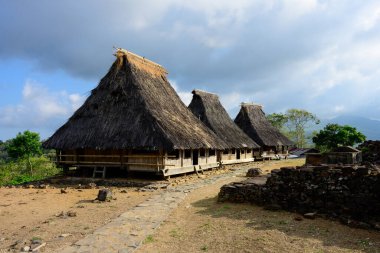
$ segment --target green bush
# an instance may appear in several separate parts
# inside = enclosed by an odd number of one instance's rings
[[[27,158],[20,159],[2,164],[0,164],[0,185],[14,185],[32,181],[39,180],[58,174],[61,171],[50,160],[45,157],[41,156],[42,157],[30,157],[30,163],[33,168],[33,174],[29,168],[29,162]]]

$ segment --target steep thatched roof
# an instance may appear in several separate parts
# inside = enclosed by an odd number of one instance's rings
[[[287,146],[294,145],[289,139],[279,132],[266,118],[261,105],[246,103],[242,103],[240,111],[235,119],[235,123],[249,136],[257,143],[261,146],[279,146],[277,145]]]
[[[64,125],[60,128],[44,143],[45,147],[60,149],[90,148],[99,149],[116,149],[133,148],[156,149],[160,148],[171,149],[209,148],[222,149],[227,145],[211,131],[187,109],[166,78],[167,71],[161,66],[125,50],[119,49],[116,53],[117,59],[113,64],[108,72],[84,103]]]
[[[217,134],[217,136],[224,140],[229,146],[229,148],[259,148],[259,145],[256,143],[239,128],[232,120],[229,116],[227,112],[221,104],[217,95],[203,91],[197,90],[193,90],[193,96],[192,101],[188,107],[193,113],[198,118]]]

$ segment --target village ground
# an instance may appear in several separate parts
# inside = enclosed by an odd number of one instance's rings
[[[236,177],[229,177],[217,183],[200,188],[191,192],[179,206],[175,209],[167,220],[152,234],[147,236],[143,244],[136,252],[144,252],[380,252],[380,232],[370,231],[350,228],[334,221],[320,219],[295,221],[297,214],[281,211],[273,212],[254,205],[226,203],[216,203],[217,195],[221,186],[229,182],[245,180],[243,175]],[[77,189],[73,186],[64,193],[58,188],[36,189],[0,188],[0,252],[7,252],[14,245],[15,252],[19,252],[21,246],[33,239],[40,239],[48,244],[40,251],[47,252],[54,252],[58,249],[69,245],[91,233],[96,229],[106,224],[127,210],[143,202],[157,192],[141,192],[136,188],[113,188],[113,192],[116,199],[110,202],[93,203],[99,189]],[[304,160],[293,160],[275,161],[255,164],[265,172],[284,166],[302,165]],[[207,172],[198,179],[196,175],[176,177],[169,180],[174,186],[178,184],[189,183],[224,172]],[[75,216],[69,218],[66,214],[70,211],[74,212]]]
[[[380,232],[351,228],[336,221],[326,220],[318,218],[314,220],[306,219],[300,221],[294,220],[303,216],[285,211],[269,211],[255,205],[247,204],[217,203],[217,195],[221,186],[229,182],[245,180],[243,178],[235,177],[216,184],[204,187],[189,194],[182,204],[172,213],[170,217],[154,234],[147,237],[143,245],[137,252],[141,253],[146,252],[308,252],[313,253],[332,252],[380,252]],[[269,163],[259,164],[263,171],[268,172],[273,169],[285,166],[303,165],[304,160],[275,161]]]

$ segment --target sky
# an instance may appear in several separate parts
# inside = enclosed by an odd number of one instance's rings
[[[201,0],[184,1],[174,0],[146,1],[112,0],[63,0],[59,1],[43,0],[26,1],[18,0],[0,0],[0,140],[6,140],[25,130],[38,131],[43,139],[53,134],[82,104],[106,73],[114,60],[113,47],[121,47],[145,57],[164,66],[168,71],[168,78],[186,104],[191,100],[191,91],[195,88],[217,93],[232,118],[236,116],[241,102],[255,102],[263,105],[266,113],[283,112],[291,108],[304,109],[316,114],[320,118],[330,118],[345,114],[356,115],[380,120],[380,0],[357,1],[347,0],[218,0],[213,1]]]

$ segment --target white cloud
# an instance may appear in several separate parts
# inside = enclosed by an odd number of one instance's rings
[[[181,99],[183,103],[187,106],[189,105],[192,99],[192,95],[191,91],[186,91],[180,90],[175,80],[169,80],[170,83]]]
[[[55,92],[50,91],[47,87],[32,80],[27,80],[24,85],[22,92],[22,99],[19,104],[0,107],[0,125],[4,127],[23,127],[27,128],[54,124],[59,119],[66,118],[83,103],[84,98],[78,94],[69,94],[65,91]]]

